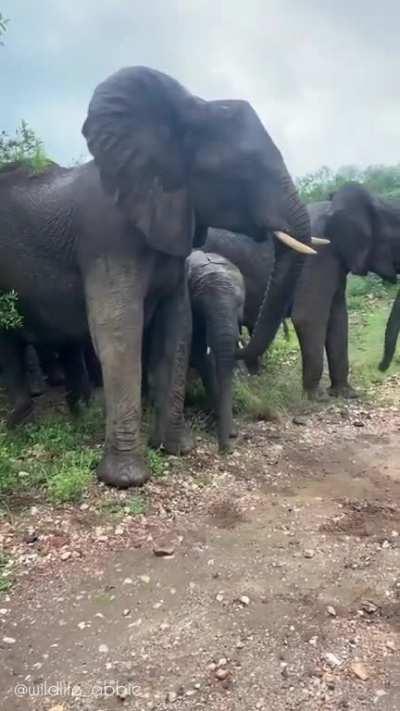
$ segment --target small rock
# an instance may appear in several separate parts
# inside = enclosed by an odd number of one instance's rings
[[[242,641],[238,641],[236,645],[236,648],[239,649],[243,649],[245,646],[243,642]]]
[[[124,579],[123,584],[124,585],[129,585],[133,584],[133,580],[130,578],[128,577]]]
[[[62,561],[65,561],[72,557],[70,556],[72,555],[71,551],[69,551],[67,550],[62,552],[60,557]]]
[[[127,608],[123,610],[123,616],[126,617],[130,615],[131,614],[131,610]]]
[[[392,640],[387,640],[386,643],[386,647],[392,651],[397,651],[397,648],[395,642]]]
[[[123,527],[121,526],[116,526],[116,528],[114,530],[114,534],[119,536],[123,535],[124,531]]]
[[[390,542],[388,540],[384,540],[382,544],[382,548],[385,549],[389,548],[390,546]]]
[[[227,665],[228,661],[226,658],[221,658],[218,662],[217,666],[218,668],[223,667]]]
[[[222,593],[218,593],[216,596],[216,601],[220,603],[222,603],[224,599],[224,595]]]
[[[83,503],[80,505],[80,509],[81,511],[85,511],[89,509],[89,504],[87,503]]]
[[[329,652],[324,655],[324,657],[328,664],[332,667],[336,667],[341,665],[342,664],[342,660],[335,655]]]
[[[171,691],[167,693],[166,698],[166,703],[173,703],[177,700],[178,696],[176,692]]]
[[[303,554],[305,558],[310,559],[314,557],[315,555],[315,550],[311,549],[305,549]]]
[[[335,688],[335,678],[331,675],[327,674],[324,678],[325,682],[330,690],[334,690]]]
[[[239,598],[239,602],[244,606],[249,606],[250,604],[250,599],[248,596],[244,595]]]
[[[30,514],[33,516],[37,515],[39,513],[39,509],[35,506],[32,506],[30,510]]]
[[[60,704],[56,704],[58,705],[53,706],[48,710],[50,711],[64,711],[65,708],[64,705]]]
[[[172,545],[155,543],[153,547],[153,552],[156,557],[170,557],[174,554],[175,550],[173,546]]]
[[[230,673],[230,671],[228,669],[224,668],[219,668],[215,671],[215,675],[216,677],[219,681],[223,681],[225,680],[229,677]]]
[[[78,628],[82,630],[90,626],[87,622],[83,621],[82,621],[77,624]]]
[[[105,644],[100,644],[98,650],[99,652],[103,654],[107,654],[109,651],[109,649],[107,645]]]
[[[367,600],[362,602],[361,606],[362,610],[363,610],[369,614],[372,614],[376,612],[378,608],[375,604],[370,601]]]
[[[363,422],[360,420],[356,420],[353,422],[353,426],[360,428],[363,428],[365,426]]]
[[[363,681],[365,681],[369,678],[369,674],[365,666],[362,662],[353,662],[350,666],[350,668],[353,674],[357,677]]]
[[[26,532],[23,537],[23,541],[28,544],[31,544],[37,541],[39,537],[35,530],[33,528],[29,528]]]
[[[305,417],[299,416],[295,416],[292,420],[293,424],[300,426],[306,426],[307,424],[307,420]]]
[[[336,617],[336,611],[334,607],[332,606],[328,606],[327,609],[328,614],[333,617]]]
[[[148,584],[150,583],[151,579],[149,575],[144,574],[144,575],[139,576],[139,578],[143,583]]]
[[[4,636],[2,642],[3,640],[3,643],[11,645],[11,644],[15,644],[16,641],[15,638]]]

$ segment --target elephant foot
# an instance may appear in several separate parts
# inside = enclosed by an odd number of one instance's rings
[[[233,449],[232,441],[228,440],[227,441],[223,440],[225,441],[219,441],[219,445],[218,446],[220,455],[221,454],[228,454],[232,453]]]
[[[150,477],[150,469],[146,464],[143,457],[136,454],[116,452],[108,449],[104,454],[103,458],[97,468],[97,478],[108,485],[123,489],[133,486],[142,486]]]
[[[261,358],[257,358],[251,361],[245,360],[245,364],[248,372],[251,375],[259,375],[261,371]]]
[[[16,406],[10,413],[7,418],[6,423],[8,428],[11,429],[27,421],[33,412],[34,408],[32,400],[27,400]]]
[[[164,448],[167,453],[177,456],[184,456],[188,454],[193,449],[194,445],[193,436],[189,426],[185,424],[179,437],[173,436],[169,437],[167,436],[164,443]]]
[[[332,386],[329,390],[329,395],[332,397],[340,397],[344,399],[358,399],[360,396],[358,392],[354,388],[347,384],[343,386]]]
[[[322,402],[320,403],[327,402],[329,399],[328,394],[320,387],[314,388],[304,388],[304,394],[307,399],[314,402]]]

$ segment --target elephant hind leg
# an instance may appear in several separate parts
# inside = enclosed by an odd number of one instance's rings
[[[66,400],[71,413],[75,415],[79,414],[79,403],[81,400],[84,404],[88,405],[90,401],[92,392],[82,348],[80,345],[74,345],[65,347],[61,350],[60,355],[61,362],[64,368],[65,374]]]
[[[25,346],[12,336],[3,333],[0,337],[0,362],[4,373],[4,377],[8,398],[10,405],[10,411],[7,417],[7,427],[12,428],[23,422],[30,416],[33,411],[33,406],[26,369],[25,356]]]

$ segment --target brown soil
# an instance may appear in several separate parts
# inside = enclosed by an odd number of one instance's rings
[[[335,404],[322,414],[308,415],[304,427],[293,422],[244,424],[233,455],[224,458],[216,454],[215,442],[198,437],[196,451],[183,461],[171,457],[169,477],[149,484],[150,512],[138,517],[126,514],[115,519],[109,503],[123,503],[129,492],[109,492],[96,484],[86,505],[53,509],[44,505],[14,513],[0,525],[1,544],[16,560],[17,580],[9,595],[0,596],[0,708],[5,710],[36,709],[104,711],[117,709],[203,711],[311,711],[379,709],[386,711],[400,710],[400,412],[395,408],[369,408]],[[174,556],[155,556],[157,547],[174,548]]]

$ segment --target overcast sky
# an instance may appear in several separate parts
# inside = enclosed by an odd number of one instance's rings
[[[205,98],[245,98],[251,101],[283,154],[292,173],[299,176],[324,164],[335,168],[347,164],[395,163],[400,161],[400,0],[206,0],[0,0],[0,10],[10,21],[4,47],[0,48],[0,128],[12,132],[23,117],[44,141],[49,156],[66,165],[88,155],[80,132],[89,100],[97,83],[121,66],[144,64],[170,73],[195,93]]]

